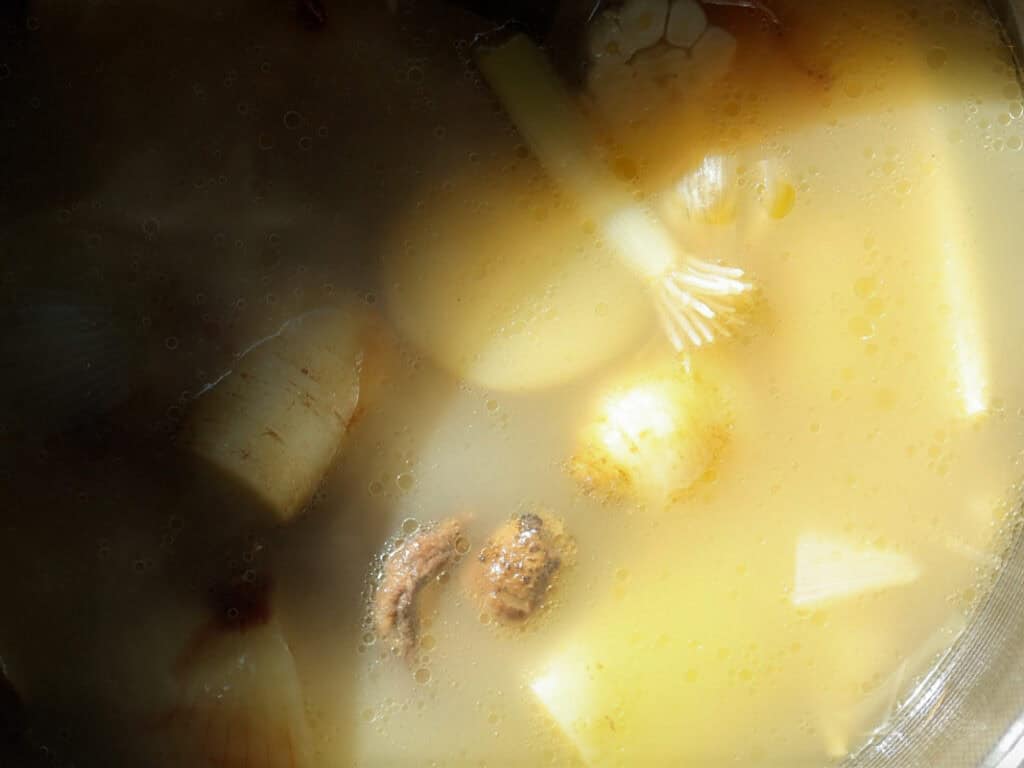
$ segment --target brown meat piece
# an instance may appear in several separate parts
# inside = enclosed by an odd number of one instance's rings
[[[457,520],[449,519],[435,525],[423,528],[407,537],[401,545],[392,549],[383,563],[373,602],[373,620],[378,637],[391,642],[393,647],[404,655],[408,655],[415,647],[418,633],[418,616],[416,608],[416,597],[419,591],[428,581],[437,577],[459,557],[460,524]]]
[[[559,522],[531,513],[521,515],[502,525],[481,549],[472,576],[472,589],[479,595],[484,610],[498,620],[511,623],[525,620],[542,605],[555,577],[569,555],[568,541]]]

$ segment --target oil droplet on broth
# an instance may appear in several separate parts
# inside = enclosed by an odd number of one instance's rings
[[[892,389],[886,388],[881,388],[875,394],[875,405],[882,410],[889,410],[894,407],[898,399],[896,394]]]
[[[879,318],[884,314],[886,307],[885,301],[878,297],[870,297],[865,303],[865,311],[868,316],[872,318]]]
[[[854,284],[854,292],[857,297],[863,299],[868,298],[874,294],[877,288],[877,279],[872,276],[866,276],[857,279]]]
[[[850,319],[848,326],[851,333],[860,340],[867,340],[871,338],[875,335],[876,329],[874,323],[868,318],[862,315],[856,315]]]

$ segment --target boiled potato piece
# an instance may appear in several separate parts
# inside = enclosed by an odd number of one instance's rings
[[[669,371],[644,377],[612,389],[601,400],[594,418],[584,428],[577,451],[570,462],[570,472],[585,491],[602,496],[630,496],[653,503],[671,502],[677,499],[711,469],[724,445],[727,427],[721,400],[712,388],[682,371]]]
[[[235,369],[198,398],[184,431],[184,443],[190,450],[262,500],[278,522],[288,521],[305,506],[338,452],[359,398],[363,318],[355,307],[317,310],[287,323],[278,333],[256,345],[241,357]]]
[[[399,237],[386,255],[387,312],[402,334],[437,362],[460,377],[489,388],[501,390],[535,390],[571,380],[614,358],[640,337],[651,319],[643,284],[596,242],[582,218],[564,206],[553,192],[519,172],[503,178],[500,187],[463,179],[454,181],[449,190],[426,201],[398,227]]]

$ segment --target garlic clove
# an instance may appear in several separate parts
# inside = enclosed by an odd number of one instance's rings
[[[674,0],[669,11],[665,34],[666,40],[673,45],[683,48],[691,48],[706,30],[708,24],[706,15],[701,5],[695,0]]]
[[[654,46],[662,40],[668,15],[668,0],[629,0],[619,12],[619,23],[622,30],[626,49],[629,50],[627,58],[637,51]]]

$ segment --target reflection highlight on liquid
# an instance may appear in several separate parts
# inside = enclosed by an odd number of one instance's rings
[[[988,411],[989,399],[984,354],[979,327],[979,317],[964,251],[952,238],[943,238],[943,272],[946,292],[950,309],[949,320],[951,327],[958,390],[965,416],[973,417]]]

